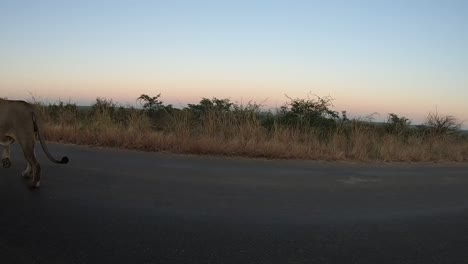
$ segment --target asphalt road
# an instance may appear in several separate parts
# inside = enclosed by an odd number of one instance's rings
[[[468,263],[468,164],[457,165],[357,164],[236,159],[148,153],[48,144],[54,156],[68,155],[71,161],[68,165],[56,165],[47,161],[41,150],[37,150],[42,166],[43,174],[41,190],[30,191],[20,175],[26,164],[17,146],[13,150],[13,167],[0,170],[0,263],[280,263]]]

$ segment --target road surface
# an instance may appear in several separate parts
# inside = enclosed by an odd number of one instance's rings
[[[54,156],[68,155],[71,161],[67,166],[49,163],[39,148],[37,152],[42,165],[43,173],[41,189],[36,191],[29,190],[20,175],[26,164],[17,145],[12,149],[13,165],[10,169],[0,168],[0,263],[284,263],[468,263],[468,164],[423,165],[393,164],[356,164],[297,161],[274,161],[176,155],[48,144]]]

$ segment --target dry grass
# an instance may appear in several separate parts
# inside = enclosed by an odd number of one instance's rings
[[[338,160],[424,162],[464,162],[468,161],[468,139],[452,136],[431,136],[411,135],[403,139],[396,135],[379,133],[375,128],[354,124],[346,131],[333,132],[324,139],[315,131],[275,125],[271,129],[267,129],[255,118],[247,116],[235,117],[229,114],[212,112],[204,116],[199,122],[195,122],[190,113],[184,112],[174,114],[161,125],[162,129],[156,131],[150,119],[141,111],[130,112],[127,119],[124,123],[113,120],[108,112],[104,111],[97,113],[90,118],[82,119],[70,117],[70,112],[54,118],[45,115],[43,128],[47,139],[53,141],[151,151],[164,151],[176,153],[204,154],[289,159]]]

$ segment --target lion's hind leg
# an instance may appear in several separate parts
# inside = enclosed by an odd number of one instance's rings
[[[27,166],[26,169],[22,172],[22,176],[25,178],[32,178],[32,168],[30,164],[28,163],[30,162],[27,162]]]
[[[33,137],[29,138],[28,136],[28,139],[23,142],[19,142],[22,148],[24,155],[25,158],[27,162],[27,167],[25,171],[23,172],[23,176],[27,177],[32,176],[32,178],[29,184],[30,187],[35,188],[39,187],[40,185],[40,180],[41,168],[39,164],[35,155],[34,146],[35,142]]]

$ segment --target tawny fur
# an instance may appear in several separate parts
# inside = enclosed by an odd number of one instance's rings
[[[32,178],[29,184],[32,187],[39,187],[41,175],[41,167],[37,160],[34,149],[36,137],[37,136],[46,155],[52,162],[60,164],[68,163],[68,158],[63,156],[61,160],[57,160],[51,156],[44,142],[40,129],[40,125],[38,112],[35,106],[23,101],[8,100],[0,99],[0,144],[4,146],[2,154],[2,160],[3,166],[7,168],[11,166],[10,155],[10,145],[15,142],[18,142],[22,149],[27,163],[27,167],[23,173],[23,176]]]

